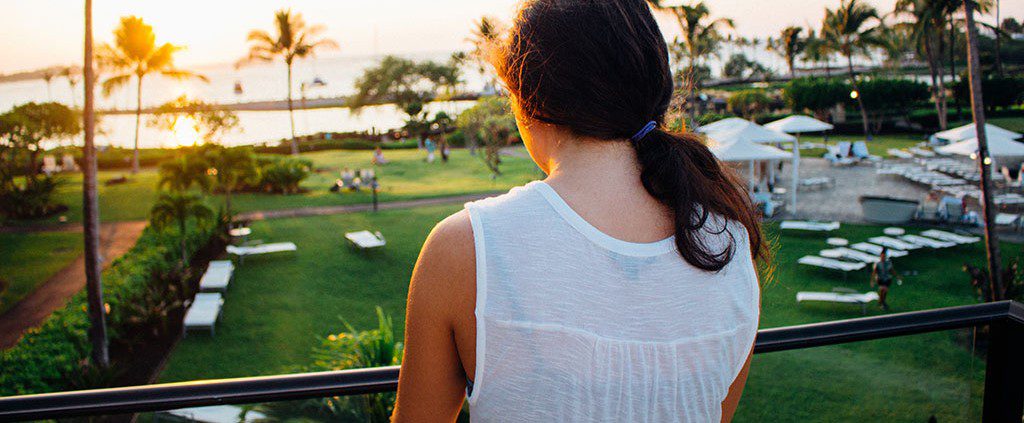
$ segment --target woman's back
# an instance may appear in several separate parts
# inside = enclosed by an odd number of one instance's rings
[[[650,243],[631,243],[608,236],[584,220],[547,183],[534,182],[503,196],[468,204],[476,253],[476,371],[470,403],[474,421],[502,421],[512,418],[521,421],[718,421],[724,399],[748,355],[757,326],[758,288],[744,229],[734,222],[723,228],[724,219],[707,224],[709,245],[724,245],[733,240],[737,243],[736,259],[716,274],[700,270],[680,259],[672,238]]]

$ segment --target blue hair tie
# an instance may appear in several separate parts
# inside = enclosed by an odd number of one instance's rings
[[[657,127],[657,122],[652,120],[647,123],[647,124],[629,139],[635,142],[638,142],[644,138]]]

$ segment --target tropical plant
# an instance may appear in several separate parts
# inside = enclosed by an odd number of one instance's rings
[[[81,69],[75,66],[65,66],[60,69],[59,74],[65,78],[69,86],[71,93],[72,106],[76,108],[76,91],[77,85],[80,81],[81,74]]]
[[[176,99],[162,105],[157,108],[150,119],[150,125],[169,131],[180,129],[178,125],[190,125],[197,137],[193,144],[197,144],[200,139],[208,144],[219,142],[221,137],[237,129],[239,122],[237,115],[232,111],[221,106],[191,99],[183,95]]]
[[[801,36],[803,28],[796,26],[788,26],[781,31],[778,39],[774,40],[768,46],[769,50],[773,51],[785,60],[791,78],[795,77],[795,63],[798,56],[803,52],[806,47],[806,39]]]
[[[420,140],[424,139],[429,128],[427,112],[423,110],[426,103],[438,97],[441,90],[458,85],[461,76],[459,68],[450,64],[441,64],[430,61],[418,62],[394,56],[385,56],[377,66],[367,69],[355,82],[356,94],[351,97],[350,104],[351,110],[358,111],[365,106],[387,102],[392,102],[408,116],[406,125],[415,129],[419,134]]]
[[[187,270],[179,265],[169,271],[160,270],[151,272],[150,283],[146,285],[138,299],[122,306],[117,316],[120,320],[113,323],[119,327],[125,336],[130,338],[121,339],[119,343],[130,348],[169,332],[172,313],[184,307],[187,276]]]
[[[762,64],[754,60],[750,60],[747,56],[742,53],[735,53],[729,58],[723,66],[722,73],[724,77],[735,78],[741,79],[745,81],[759,74],[763,76],[769,71]]]
[[[51,87],[53,78],[57,76],[57,73],[54,68],[46,68],[40,72],[40,78],[46,83],[47,91],[48,101],[52,101],[52,96]]]
[[[853,66],[853,58],[858,55],[868,55],[870,47],[877,44],[877,37],[878,27],[881,23],[877,10],[861,0],[843,0],[837,9],[827,9],[822,24],[822,36],[833,44],[833,49],[837,51],[847,59],[847,68],[853,91],[853,95],[860,110],[865,137],[871,141],[872,136],[868,114],[863,101],[857,93],[859,90],[857,78]]]
[[[174,54],[183,49],[183,47],[167,43],[158,46],[153,28],[138,17],[134,16],[121,17],[119,26],[114,31],[114,44],[104,44],[99,47],[97,58],[100,68],[113,75],[107,78],[102,84],[104,96],[109,96],[114,91],[129,84],[134,76],[136,84],[136,119],[132,165],[132,172],[136,174],[139,170],[139,132],[141,123],[143,79],[148,75],[154,74],[173,79],[196,79],[208,82],[206,77],[195,73],[177,68],[174,64]]]
[[[514,116],[509,103],[506,98],[492,96],[479,99],[476,104],[460,113],[455,122],[456,127],[461,131],[470,143],[475,144],[479,141],[483,141],[485,154],[481,157],[494,177],[500,176],[500,151],[509,144],[510,139],[516,137],[518,132]]]
[[[990,76],[981,79],[982,97],[985,101],[985,108],[990,111],[993,111],[997,108],[1009,108],[1015,105],[1024,104],[1024,78]],[[966,103],[970,103],[970,91],[969,82],[966,78],[962,77],[953,87],[954,96],[960,101]]]
[[[38,174],[38,155],[43,151],[42,143],[46,141],[56,141],[66,139],[76,135],[81,131],[81,117],[80,113],[61,104],[52,102],[38,103],[32,102],[16,106],[7,112],[0,115],[0,143],[9,149],[9,159],[4,163],[8,168],[7,175],[16,174],[14,167],[18,165],[18,156],[24,156],[24,172],[33,184]]]
[[[257,160],[259,169],[258,189],[264,192],[273,193],[292,194],[301,192],[300,183],[309,176],[312,163],[308,160],[292,158],[277,158],[261,158]]]
[[[931,80],[932,97],[939,123],[940,129],[947,129],[947,104],[944,71],[942,64],[943,38],[943,32],[947,17],[949,1],[945,0],[898,0],[895,6],[894,14],[904,19],[911,29],[912,40],[918,51],[923,55],[928,66]]]
[[[173,160],[165,162],[160,165],[159,174],[158,187],[170,189],[175,192],[182,193],[188,190],[194,186],[197,186],[205,192],[209,190],[211,182],[208,172],[210,167],[203,157],[197,155],[187,154]]]
[[[903,62],[914,49],[914,35],[911,27],[904,23],[895,23],[897,24],[883,26],[878,37],[878,46],[885,55],[885,66],[889,68],[892,73],[896,74],[899,70]]]
[[[502,30],[500,21],[493,17],[484,16],[474,22],[471,31],[471,36],[467,39],[473,46],[473,50],[468,54],[477,67],[477,71],[482,75],[488,75],[488,83],[494,84],[495,78],[492,72],[489,72],[489,53]]]
[[[378,306],[375,310],[378,322],[376,330],[359,331],[347,322],[343,322],[346,331],[323,338],[312,353],[313,363],[311,371],[331,371],[400,365],[402,360],[403,344],[395,338],[393,319]],[[354,396],[339,396],[306,401],[281,402],[264,404],[254,408],[272,419],[293,420],[298,417],[318,421],[341,421],[388,422],[394,407],[395,392]]]
[[[860,86],[860,95],[869,111],[873,122],[875,132],[879,131],[884,120],[891,119],[905,119],[914,108],[928,99],[930,91],[926,83],[904,79],[873,78],[862,82]]]
[[[656,10],[671,14],[676,20],[682,32],[682,39],[676,43],[682,46],[686,53],[687,64],[686,68],[689,75],[691,87],[690,94],[690,120],[694,121],[696,114],[695,100],[697,91],[700,87],[702,81],[696,71],[700,67],[702,59],[717,54],[719,44],[724,40],[723,31],[728,28],[734,28],[733,20],[726,18],[711,19],[710,10],[704,2],[700,2],[690,5],[667,5],[665,1],[659,0],[648,0],[649,4]]]
[[[171,192],[161,194],[150,211],[150,220],[152,225],[159,230],[165,231],[176,223],[178,231],[180,254],[180,265],[183,267],[187,266],[189,256],[187,248],[188,243],[187,224],[190,219],[195,219],[198,224],[203,224],[212,219],[214,214],[212,210],[204,204],[200,196],[191,194]]]
[[[249,55],[239,63],[255,61],[269,62],[279,59],[285,62],[287,69],[287,99],[290,122],[292,155],[298,155],[299,151],[295,133],[293,98],[292,67],[295,61],[314,56],[318,51],[326,49],[338,49],[338,43],[331,39],[320,37],[326,27],[319,25],[308,25],[301,14],[287,9],[282,9],[275,13],[273,36],[265,30],[254,30],[249,33],[247,39],[250,45]]]
[[[804,60],[817,64],[824,64],[826,77],[831,77],[831,56],[833,52],[831,44],[824,38],[817,35],[813,29],[808,29],[808,35],[805,41],[805,46],[803,52],[803,56]]]
[[[226,214],[229,219],[233,214],[231,203],[232,194],[238,187],[255,179],[258,174],[256,163],[250,150],[243,148],[232,148],[216,147],[208,150],[205,155],[207,163],[210,167],[208,173],[212,175],[217,190],[224,193]]]

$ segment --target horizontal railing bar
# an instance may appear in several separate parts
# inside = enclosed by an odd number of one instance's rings
[[[755,347],[755,353],[764,353],[871,340],[978,326],[1000,320],[1009,318],[1011,307],[1021,305],[1010,301],[987,303],[869,317],[759,330]]]
[[[375,393],[396,390],[399,366],[377,368],[188,382],[19,396],[0,398],[0,421],[37,420],[74,417],[134,413],[216,405],[253,403]],[[760,330],[755,345],[755,353],[762,353],[831,345],[970,327],[1001,321],[1010,321],[1024,325],[1024,305],[1014,302],[1001,302],[963,306]]]

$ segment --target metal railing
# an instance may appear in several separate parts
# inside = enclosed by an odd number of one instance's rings
[[[0,421],[36,420],[158,411],[189,407],[265,402],[375,393],[396,390],[399,366],[378,368],[190,382],[19,396],[0,398]],[[1024,305],[1016,302],[999,302],[760,330],[753,351],[758,354],[896,337],[986,325],[990,326],[982,417],[985,422],[1021,422],[1024,415]]]

